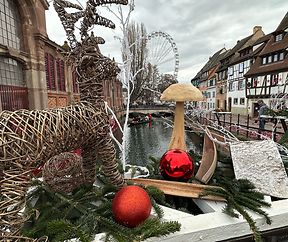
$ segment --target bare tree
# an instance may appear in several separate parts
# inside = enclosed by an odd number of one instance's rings
[[[163,75],[162,75],[160,80],[157,84],[157,85],[156,89],[160,92],[162,93],[166,88],[172,84],[174,84],[178,82],[174,76],[174,75],[169,74],[165,74]]]
[[[145,74],[145,81],[142,87],[142,90],[140,99],[142,103],[147,102],[145,103],[151,104],[155,102],[155,100],[160,98],[160,94],[162,94],[157,90],[157,86],[161,78],[160,74],[158,70],[157,66],[154,66],[149,63],[146,65]]]
[[[139,72],[139,70],[144,68],[146,61],[146,42],[147,36],[146,29],[143,23],[139,24],[134,22],[131,22],[128,27],[128,40],[130,48],[130,52],[132,56],[131,61],[131,72],[133,76],[137,73],[135,77],[134,84],[134,89],[132,93],[131,94],[131,103],[132,103],[138,100],[141,95],[143,85],[147,79],[146,78],[147,72],[143,70],[143,71]]]

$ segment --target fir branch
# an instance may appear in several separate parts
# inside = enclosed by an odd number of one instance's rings
[[[118,224],[113,220],[112,207],[112,200],[115,194],[116,188],[107,184],[103,184],[103,187],[85,186],[80,187],[71,193],[66,194],[55,193],[40,183],[29,195],[28,205],[25,211],[26,216],[30,216],[21,233],[30,237],[37,238],[47,235],[50,242],[63,241],[74,238],[82,242],[91,241],[93,237],[96,233],[107,232],[107,241],[127,242],[134,241],[136,237],[139,241],[143,238],[147,238],[150,236],[159,236],[179,230],[180,226],[177,222],[167,223],[161,223],[159,218],[163,216],[163,211],[156,202],[153,197],[157,198],[159,201],[165,198],[160,190],[156,188],[150,187],[146,190],[151,194],[150,198],[158,217],[153,219],[159,222],[148,223],[141,230],[141,225],[135,228],[131,229]],[[158,227],[163,229],[154,228],[156,223]],[[37,201],[35,204],[35,198]]]
[[[123,226],[108,218],[102,217],[98,217],[97,219],[102,226],[104,230],[109,236],[113,236],[116,240],[118,242],[126,242],[133,241],[133,240],[135,237],[135,235],[132,236],[131,233],[131,229]]]
[[[221,188],[220,187],[218,188],[214,187],[216,188],[207,188],[198,196],[200,197],[204,197],[209,195],[214,196],[218,196],[224,198],[226,201],[230,195],[231,197],[231,195],[228,191],[224,190]]]
[[[271,220],[268,214],[263,210],[258,207],[262,205],[260,205],[254,201],[250,199],[248,199],[242,196],[240,197],[235,196],[237,197],[235,199],[239,205],[247,208],[265,217],[266,221],[267,224],[271,224]],[[269,205],[270,207],[270,204]]]
[[[151,202],[156,214],[159,219],[163,218],[164,214],[164,213],[160,206],[156,203],[154,199],[151,199]]]
[[[248,213],[244,210],[242,206],[239,206],[236,202],[234,205],[236,210],[239,212],[248,223],[253,234],[253,235],[255,242],[262,242],[261,234],[257,226],[256,227],[256,223]]]
[[[239,215],[238,214],[234,212],[234,209],[232,205],[228,203],[227,203],[225,207],[223,208],[223,212],[230,216],[235,218],[239,218]]]
[[[238,193],[246,196],[244,197],[246,197],[253,200],[257,201],[258,203],[264,205],[262,206],[267,206],[271,205],[264,200],[262,199],[264,199],[264,195],[262,193],[255,191],[249,191],[251,192],[247,191],[249,192],[240,192]]]
[[[249,180],[241,179],[238,180],[234,179],[230,181],[224,177],[217,177],[217,182],[218,188],[213,188],[205,189],[201,196],[207,195],[211,195],[223,197],[226,201],[226,205],[223,212],[233,217],[239,217],[237,213],[234,212],[234,210],[238,211],[248,223],[253,234],[255,241],[258,242],[262,241],[260,232],[256,225],[256,223],[248,213],[245,208],[255,212],[265,217],[267,224],[271,224],[271,220],[268,214],[260,208],[263,206],[269,207],[271,205],[264,200],[264,195],[255,190],[255,186]]]
[[[148,238],[153,237],[158,237],[169,234],[169,233],[173,233],[177,231],[180,231],[181,226],[178,222],[174,221],[168,222],[162,222],[158,219],[154,218],[149,218],[142,224],[136,228],[134,228],[142,232],[140,236],[136,238],[140,241],[142,241]]]
[[[255,189],[255,185],[248,180],[246,179],[237,179],[239,180],[234,179],[233,181],[236,181],[237,186],[238,184],[239,190],[240,191],[246,191],[246,192],[250,191],[255,193],[259,193],[254,190]],[[229,186],[229,183],[228,184]],[[263,195],[262,196],[263,198]]]
[[[252,196],[246,196],[248,195],[243,192],[242,193],[236,194],[235,195],[235,200],[237,200],[241,205],[246,206],[247,204],[251,205],[255,207],[262,207],[262,206],[266,207],[270,207],[272,205],[264,200],[260,200],[259,198],[253,199],[255,198],[251,195]],[[263,198],[261,199],[264,199],[264,195]]]
[[[280,138],[279,144],[284,145],[286,143],[288,143],[288,130],[283,134],[285,135],[282,135],[281,140]]]
[[[150,195],[149,196],[154,198],[156,202],[158,202],[162,204],[165,203],[165,195],[163,191],[154,186],[148,186],[145,188],[146,192]]]

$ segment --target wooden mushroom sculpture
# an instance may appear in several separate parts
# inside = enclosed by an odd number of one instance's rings
[[[204,98],[200,90],[191,84],[189,83],[178,83],[170,85],[167,89],[165,89],[161,96],[160,100],[165,101],[176,101],[176,106],[174,114],[174,126],[171,139],[169,146],[169,149],[180,149],[186,151],[187,149],[185,139],[184,115],[184,101],[203,101]]]

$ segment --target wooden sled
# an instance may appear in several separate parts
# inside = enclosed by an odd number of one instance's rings
[[[200,195],[204,192],[205,188],[212,188],[215,186],[212,186],[196,184],[181,182],[170,181],[153,179],[139,178],[134,178],[130,179],[125,179],[131,181],[135,184],[140,184],[146,186],[154,186],[163,191],[165,193],[163,194],[178,196],[194,198],[217,201],[225,201],[223,198],[209,195],[207,196],[202,196]]]
[[[202,157],[200,166],[197,173],[194,177],[203,183],[207,184],[213,175],[215,171],[217,164],[217,149],[215,143],[210,137],[212,137],[212,136],[208,128],[205,129],[204,143]]]

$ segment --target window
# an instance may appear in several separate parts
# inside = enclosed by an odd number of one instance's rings
[[[238,90],[243,90],[244,88],[244,80],[239,80],[238,86]]]
[[[282,33],[277,35],[276,34],[275,41],[277,42],[282,40],[283,38],[283,34]]]
[[[229,76],[233,75],[233,67],[229,67],[228,70],[228,74]]]
[[[258,85],[258,81],[257,77],[254,77],[253,79],[252,77],[253,87],[257,87]]]
[[[211,93],[209,92],[207,92],[207,98],[211,98]]]
[[[275,53],[268,56],[262,58],[262,63],[263,65],[274,62],[280,61],[284,59],[284,52],[279,52],[281,53]]]
[[[21,38],[22,40],[21,27],[20,16],[19,12],[15,3],[15,1],[4,0],[0,0],[0,44],[17,49],[21,49]]]
[[[275,75],[271,75],[271,86],[279,85],[278,84],[278,74],[273,74]]]
[[[268,63],[271,63],[272,61],[272,56],[270,56],[272,55],[268,56]]]
[[[266,86],[270,86],[271,84],[271,76],[269,75],[267,75],[266,78],[267,83]]]
[[[215,91],[213,91],[212,96],[214,99],[215,97]]]
[[[246,84],[247,88],[251,88],[252,86],[251,82],[252,82],[251,78],[247,78],[249,79],[246,79]]]
[[[213,86],[214,84],[214,80],[212,79],[210,79],[208,83],[208,86]]]
[[[240,105],[245,105],[245,98],[240,98]]]
[[[65,74],[64,61],[59,59],[58,59],[56,63],[57,73],[57,80],[58,90],[60,91],[64,91],[64,92],[66,91],[65,82]]]
[[[238,105],[238,98],[234,98],[233,100],[233,104],[236,105]]]
[[[243,73],[244,69],[244,63],[242,62],[243,63],[239,63],[239,73]]]
[[[233,84],[234,83],[230,82],[228,88],[229,92],[233,91]]]
[[[244,63],[244,67],[245,69],[249,67],[250,65],[249,60],[246,60]]]
[[[0,55],[0,83],[1,85],[18,86],[22,86],[22,87],[26,86],[26,82],[25,84],[24,79],[23,67],[21,63],[11,58],[1,57]]]
[[[47,89],[50,90],[56,90],[55,73],[55,60],[53,56],[51,54],[45,53],[45,65],[46,77]]]

